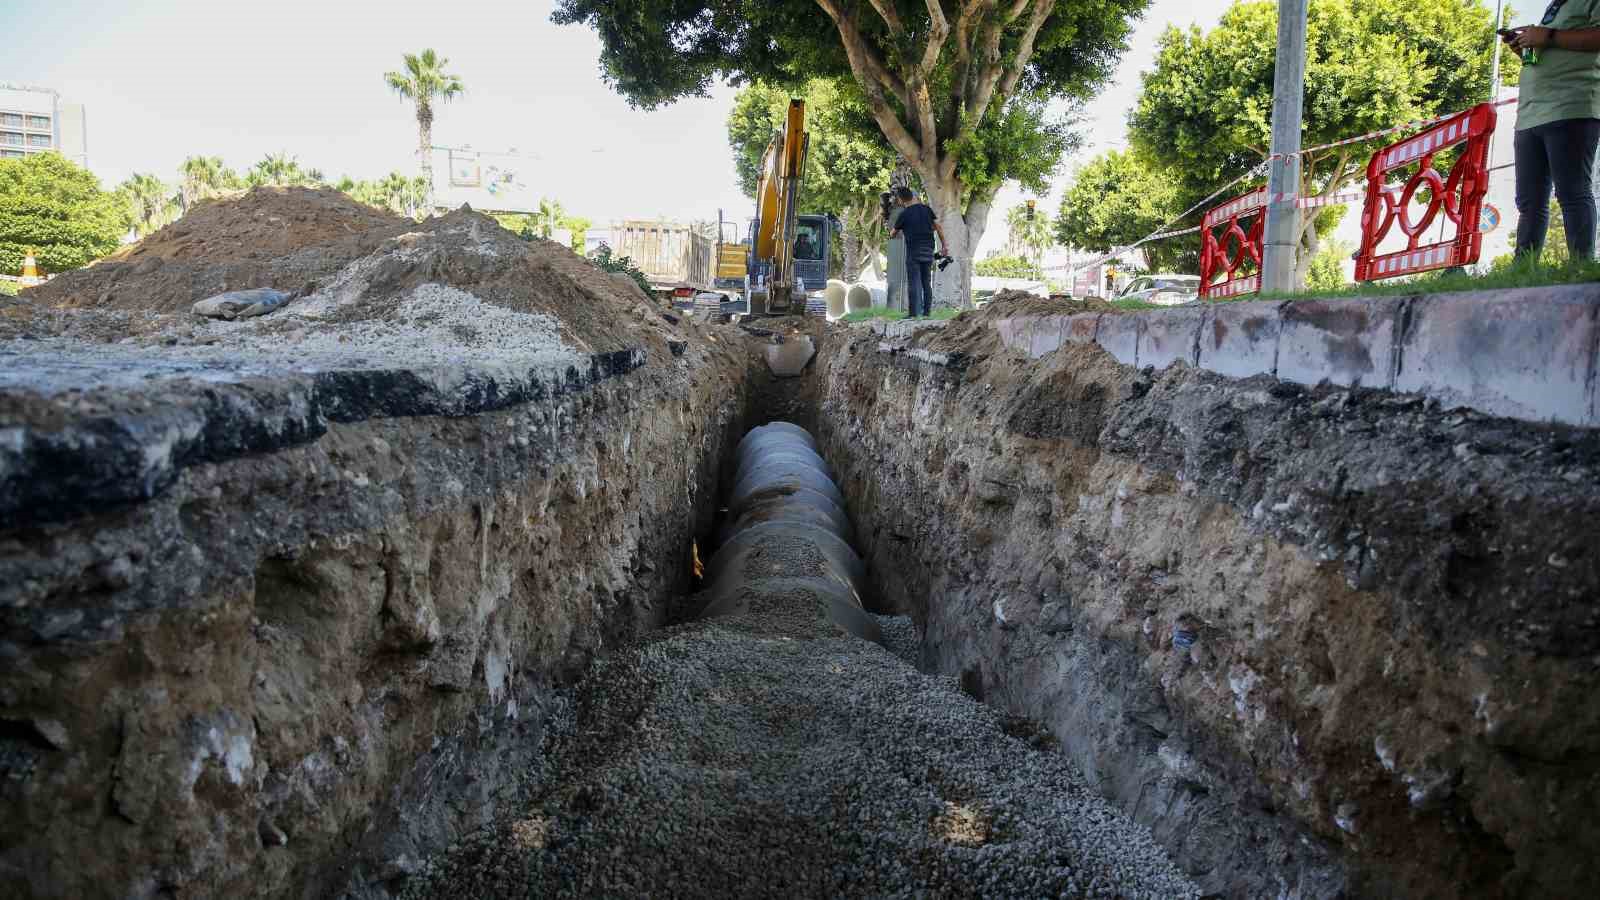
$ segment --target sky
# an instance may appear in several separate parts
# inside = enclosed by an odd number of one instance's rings
[[[411,107],[386,89],[381,73],[400,67],[401,54],[433,46],[465,82],[467,94],[436,109],[434,145],[516,152],[527,159],[529,186],[599,225],[620,218],[715,219],[718,210],[742,221],[751,205],[738,189],[724,124],[734,90],[718,85],[708,98],[684,100],[651,113],[633,109],[600,78],[598,39],[585,27],[551,25],[548,1],[439,0],[150,0],[112,5],[100,0],[0,0],[0,34],[9,35],[0,62],[0,81],[50,87],[87,108],[89,166],[109,186],[138,171],[172,180],[187,155],[216,155],[241,171],[270,152],[287,152],[330,177],[372,178],[415,167],[416,126]],[[1156,38],[1170,24],[1212,27],[1232,0],[1155,0],[1135,30],[1112,82],[1081,113],[1086,145],[1079,158],[1122,143],[1126,116],[1139,90],[1139,73],[1153,65]],[[980,253],[1003,242],[1003,211],[1024,198],[1012,184],[1001,193]],[[1053,211],[1076,160],[1066,159],[1044,207]]]

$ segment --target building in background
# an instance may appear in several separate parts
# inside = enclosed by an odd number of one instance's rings
[[[0,158],[17,158],[32,153],[56,151],[78,165],[88,167],[85,109],[81,104],[65,103],[57,92],[50,89],[0,83]]]

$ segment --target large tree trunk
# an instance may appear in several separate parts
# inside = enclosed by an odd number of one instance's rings
[[[954,176],[943,184],[934,186],[929,172],[920,172],[925,185],[929,185],[927,200],[937,216],[948,244],[940,249],[953,260],[941,270],[935,270],[933,307],[964,309],[972,307],[973,252],[983,236],[993,197],[971,197],[963,210],[961,202],[964,187]]]
[[[430,216],[434,208],[434,184],[431,151],[431,131],[432,117],[431,108],[425,103],[419,103],[417,109],[417,118],[419,126],[419,136],[418,155],[421,177],[425,180],[424,211]]]

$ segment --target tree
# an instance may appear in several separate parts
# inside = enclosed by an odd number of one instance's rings
[[[418,126],[418,155],[421,177],[427,184],[423,205],[431,211],[433,204],[432,138],[433,106],[434,100],[447,101],[464,92],[464,84],[458,76],[445,71],[449,59],[437,55],[432,48],[422,50],[422,54],[403,54],[403,71],[384,73],[385,84],[400,97],[413,102]]]
[[[562,228],[567,219],[567,215],[560,202],[546,198],[541,198],[537,211],[530,216],[530,224],[535,235],[546,240],[552,239],[556,230]]]
[[[0,159],[0,272],[19,275],[25,254],[32,250],[42,271],[53,273],[79,268],[117,249],[120,237],[132,223],[125,197],[103,190],[95,176],[53,151],[11,159]]]
[[[975,265],[976,275],[990,277],[1039,279],[1042,271],[1036,264],[1022,256],[1016,255],[997,255],[978,261]]]
[[[367,180],[357,181],[345,175],[335,186],[336,190],[346,194],[356,201],[374,207],[384,209],[389,208],[389,199],[379,182]]]
[[[593,225],[592,220],[581,216],[567,216],[564,221],[564,227],[570,231],[570,245],[572,250],[580,255],[584,253],[586,248],[586,232]]]
[[[1048,215],[1036,207],[1031,211],[1026,203],[1021,203],[1008,211],[1006,219],[1010,243],[1017,248],[1032,251],[1035,265],[1042,266],[1043,254],[1054,242],[1053,227]]]
[[[1477,0],[1311,0],[1309,8],[1302,145],[1314,146],[1469,107],[1483,98],[1493,51],[1491,13]],[[1141,94],[1130,120],[1130,136],[1143,156],[1178,177],[1180,198],[1196,202],[1237,175],[1250,171],[1267,159],[1270,143],[1276,4],[1266,0],[1233,5],[1211,33],[1170,28],[1161,37],[1155,69],[1145,75]],[[1354,180],[1375,148],[1393,140],[1392,136],[1303,155],[1300,193],[1304,196],[1330,195]],[[1303,285],[1318,246],[1321,215],[1303,217],[1296,280]],[[1505,55],[1507,81],[1516,77],[1514,54]]]
[[[296,158],[285,153],[268,154],[245,174],[245,184],[250,187],[270,186],[283,187],[296,186],[317,187],[322,185],[322,174],[316,169],[307,170],[302,168]]]
[[[193,156],[186,159],[180,168],[181,181],[179,187],[180,206],[185,213],[198,201],[214,197],[227,190],[232,190],[242,186],[242,181],[234,171],[226,167],[220,157]]]
[[[165,183],[152,174],[134,173],[119,186],[118,191],[127,207],[131,219],[139,236],[143,236],[169,223],[177,217],[173,194]]]
[[[842,79],[813,79],[792,95],[806,100],[809,162],[800,200],[802,211],[838,214],[843,224],[842,278],[847,281],[855,281],[869,262],[875,266],[888,234],[881,211],[880,195],[889,188],[897,157],[877,131],[853,82]],[[792,92],[759,81],[740,90],[728,119],[728,133],[741,188],[753,200],[761,158],[773,134],[782,127]]]
[[[1061,244],[1098,253],[1107,253],[1132,244],[1164,226],[1181,211],[1177,178],[1137,152],[1112,150],[1094,157],[1077,172],[1062,199],[1056,222],[1056,236]],[[1153,270],[1197,271],[1199,240],[1195,235],[1141,245],[1147,266]]]
[[[1108,74],[1129,30],[1128,18],[1145,8],[1149,0],[1090,0],[1071,4],[1054,0],[927,0],[871,0],[870,4],[842,0],[559,0],[553,18],[557,23],[585,23],[596,29],[602,42],[601,67],[608,80],[634,104],[651,108],[684,96],[704,96],[715,79],[797,86],[812,78],[852,78],[879,133],[916,174],[950,241],[949,252],[959,261],[943,273],[936,289],[939,304],[965,303],[970,295],[971,251],[979,243],[997,190],[1009,179],[1040,191],[1069,142],[1064,123],[1045,115],[1044,97],[1086,98]]]
[[[1351,257],[1354,248],[1343,241],[1333,240],[1323,245],[1312,259],[1308,269],[1306,288],[1315,291],[1339,289],[1348,283],[1344,273],[1344,265]]]

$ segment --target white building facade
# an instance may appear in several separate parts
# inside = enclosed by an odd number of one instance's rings
[[[88,166],[86,115],[83,105],[63,102],[58,92],[45,88],[0,83],[0,158],[18,158],[34,153],[55,151],[82,167]]]

